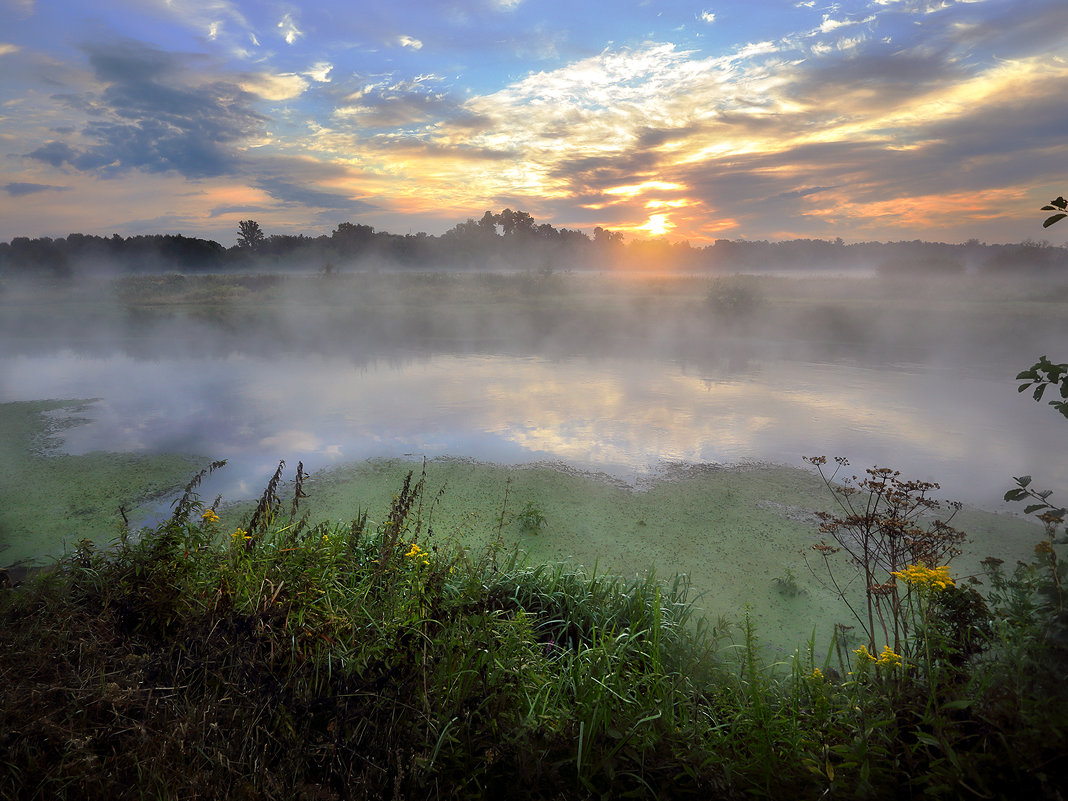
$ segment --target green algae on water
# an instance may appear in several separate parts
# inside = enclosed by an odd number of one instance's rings
[[[808,568],[822,566],[811,558],[812,546],[820,541],[816,511],[833,511],[833,502],[819,477],[807,469],[769,465],[671,465],[635,487],[601,474],[586,473],[558,465],[503,466],[456,458],[438,458],[428,462],[422,509],[423,536],[432,528],[431,540],[453,540],[476,552],[494,543],[500,530],[502,550],[521,549],[533,564],[568,560],[591,571],[632,577],[652,570],[665,581],[685,573],[698,610],[714,623],[737,627],[748,616],[771,653],[789,654],[815,630],[818,642],[829,642],[835,623],[853,623],[848,609]],[[420,464],[404,459],[375,459],[318,473],[304,486],[310,497],[303,505],[313,519],[348,521],[361,511],[384,516],[407,471],[421,472]],[[971,538],[952,568],[955,576],[981,575],[980,560],[992,555],[1007,561],[1028,557],[1038,533],[1029,521],[966,508],[956,520]],[[529,503],[545,518],[536,533],[524,529],[519,516]]]
[[[84,537],[102,545],[117,536],[122,520],[120,506],[133,521],[153,502],[180,489],[206,460],[188,455],[94,452],[82,455],[63,454],[57,450],[59,432],[82,421],[76,416],[91,401],[83,400],[42,400],[0,404],[0,565],[44,563],[63,553]]]

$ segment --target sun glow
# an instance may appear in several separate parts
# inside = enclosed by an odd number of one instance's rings
[[[644,230],[655,236],[660,236],[665,234],[675,227],[668,219],[666,214],[652,214],[646,224],[640,226],[635,230]]]
[[[607,195],[618,195],[631,198],[652,190],[671,191],[681,190],[685,188],[683,185],[675,183],[656,181],[647,181],[640,184],[621,186],[603,190],[603,193]]]

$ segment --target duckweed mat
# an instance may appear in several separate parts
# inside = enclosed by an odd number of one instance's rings
[[[96,452],[80,455],[63,454],[56,448],[60,431],[83,421],[77,415],[91,400],[46,400],[0,404],[0,566],[42,564],[70,549],[83,537],[101,544],[116,538],[122,521],[121,506],[132,520],[142,517],[146,506],[184,486],[206,459],[187,455]]]
[[[829,494],[816,474],[800,468],[762,465],[723,467],[708,465],[671,465],[635,487],[606,476],[578,472],[559,465],[505,466],[448,458],[427,462],[422,514],[429,543],[454,540],[472,549],[490,547],[499,538],[502,551],[520,548],[533,563],[568,560],[598,572],[631,576],[651,570],[666,581],[681,573],[687,575],[698,607],[713,625],[735,631],[748,613],[763,643],[774,652],[790,653],[815,632],[817,643],[828,643],[836,622],[850,623],[849,612],[808,567],[822,567],[811,546],[820,541],[815,510],[831,510]],[[383,517],[409,469],[418,479],[422,465],[401,459],[369,461],[314,475],[306,487],[311,519],[348,520],[362,510]],[[1028,520],[964,508],[953,521],[971,536],[964,553],[952,565],[957,577],[981,574],[979,561],[993,555],[1008,562],[1028,558],[1041,530]],[[531,508],[545,521],[538,527],[523,524]]]

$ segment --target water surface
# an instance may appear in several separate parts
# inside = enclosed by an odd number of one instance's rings
[[[875,464],[893,466],[912,478],[939,481],[946,495],[988,508],[997,507],[1014,474],[1032,473],[1048,486],[1068,486],[1064,460],[1045,444],[1059,420],[1050,411],[1017,394],[1012,377],[904,364],[861,365],[854,362],[749,361],[744,370],[715,372],[670,359],[435,354],[354,364],[344,357],[319,355],[136,358],[129,355],[87,356],[66,350],[0,358],[0,401],[93,397],[77,414],[87,422],[62,431],[62,450],[76,455],[93,451],[193,453],[230,460],[216,487],[229,497],[255,494],[280,460],[303,461],[308,471],[373,457],[452,455],[505,464],[556,461],[633,481],[656,471],[664,462],[731,463],[745,460],[800,466],[803,455],[847,455],[857,470]]]

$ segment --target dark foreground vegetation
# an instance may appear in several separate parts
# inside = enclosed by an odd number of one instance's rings
[[[232,531],[197,497],[195,478],[167,522],[101,550],[86,542],[54,569],[0,593],[0,798],[621,798],[1061,798],[1068,769],[1064,564],[1056,554],[1057,515],[1051,515],[1031,563],[1008,568],[992,558],[983,585],[965,587],[940,566],[911,565],[896,575],[893,593],[876,594],[897,632],[880,654],[843,634],[829,647],[810,642],[782,664],[761,661],[752,624],[728,632],[694,619],[685,583],[595,576],[565,565],[529,565],[517,554],[466,552],[432,533],[435,499],[423,495],[423,482],[410,474],[378,523],[360,511],[349,524],[313,524],[300,515],[304,473],[283,491],[280,467],[248,521]],[[828,531],[849,544],[849,520],[828,517]],[[893,507],[882,506],[868,524],[894,519]],[[876,491],[887,495],[899,485],[885,482]]]

